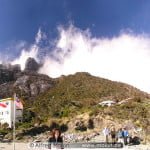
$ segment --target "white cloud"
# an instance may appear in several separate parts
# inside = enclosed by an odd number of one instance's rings
[[[124,82],[132,85],[146,92],[150,93],[150,84],[149,80],[150,72],[149,68],[150,64],[150,37],[146,35],[142,34],[136,35],[131,32],[121,32],[121,34],[115,37],[111,38],[93,38],[89,30],[84,31],[77,28],[71,25],[67,28],[59,27],[58,29],[59,35],[57,39],[53,43],[53,49],[46,47],[46,49],[49,49],[49,56],[48,54],[40,61],[44,64],[42,68],[38,72],[49,75],[51,77],[58,77],[62,75],[66,75],[73,74],[77,72],[88,72],[93,75],[113,80],[118,81]],[[39,61],[40,54],[45,50],[40,47],[40,43],[42,46],[42,41],[47,39],[46,35],[39,29],[39,30],[35,39],[35,43],[31,45],[29,49],[23,49],[20,56],[13,61],[12,60],[12,64],[20,64],[22,71],[25,67],[25,63],[28,57],[32,57]]]
[[[35,39],[35,42],[38,43],[39,43],[42,38],[42,33],[40,28],[37,33],[37,35]]]
[[[17,58],[13,61],[11,63],[12,65],[16,64],[20,64],[21,68],[21,70],[24,70],[26,61],[29,57],[32,57],[36,59],[37,60],[38,51],[38,47],[35,45],[31,46],[31,49],[28,51],[24,49],[22,51],[20,56],[18,57],[20,58]]]
[[[31,45],[29,49],[22,49],[21,54],[19,57],[20,58],[17,58],[10,63],[13,64],[20,64],[21,68],[21,70],[24,70],[25,68],[25,64],[27,59],[30,57],[34,58],[38,61],[39,46],[38,45],[43,37],[45,35],[43,34],[42,33],[40,29],[39,29],[37,34],[35,38],[35,43]]]
[[[35,40],[35,44],[39,44],[43,38],[43,40],[46,40],[47,37],[46,36],[44,33],[45,32],[42,32],[40,28],[39,29],[36,36]]]
[[[46,74],[52,77],[58,77],[64,75],[72,74],[76,72],[88,72],[93,75],[102,77],[117,81],[121,81],[130,84],[134,86],[150,93],[150,84],[149,80],[150,72],[149,68],[150,64],[150,37],[144,35],[135,35],[132,33],[122,33],[118,36],[110,39],[108,38],[93,38],[88,30],[84,31],[78,29],[71,25],[69,28],[65,29],[61,27],[59,29],[60,35],[57,42],[55,48],[52,52],[52,54],[56,59],[47,56],[44,61],[44,66],[40,69],[40,73]]]

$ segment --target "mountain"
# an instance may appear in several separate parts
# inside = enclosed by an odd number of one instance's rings
[[[150,95],[130,85],[124,83],[112,81],[107,79],[102,78],[93,76],[88,73],[84,72],[79,72],[75,74],[66,76],[62,76],[58,78],[50,78],[49,76],[38,73],[38,70],[41,65],[32,58],[29,58],[26,63],[25,70],[23,71],[21,70],[19,65],[1,64],[0,67],[0,98],[12,97],[15,91],[17,94],[17,96],[21,98],[24,102],[24,121],[19,128],[27,129],[26,133],[22,133],[20,134],[25,135],[29,133],[33,134],[32,132],[38,128],[33,129],[36,124],[48,124],[48,129],[54,127],[63,127],[63,129],[71,131],[77,130],[78,131],[84,131],[95,128],[99,130],[109,123],[119,127],[121,125],[141,127],[144,131],[145,135],[150,133],[149,125],[150,121],[149,117],[150,113]],[[109,107],[102,107],[99,103],[106,100],[112,100],[116,102],[116,105]],[[30,130],[31,126],[33,128]]]
[[[37,72],[40,67],[40,63],[39,65],[34,58],[29,57],[26,62],[24,71],[30,71]]]
[[[116,82],[109,80],[93,76],[88,73],[81,72],[73,75],[65,76],[55,79],[55,85],[45,92],[39,95],[34,101],[32,106],[32,110],[45,122],[45,120],[50,127],[59,127],[63,126],[67,127],[69,132],[84,131],[91,131],[95,130],[99,132],[101,130],[107,125],[110,127],[113,125],[117,128],[126,127],[131,130],[129,131],[134,133],[134,129],[142,129],[140,133],[142,139],[146,139],[150,141],[150,118],[149,120],[150,112],[150,95],[130,85],[124,83]],[[109,107],[102,107],[99,103],[106,100],[112,100],[117,103],[113,106]]]
[[[144,99],[149,97],[149,95],[130,85],[124,83],[116,82],[98,77],[93,76],[88,73],[80,72],[73,75],[66,76],[62,76],[59,78],[54,79],[47,76],[48,75],[38,74],[38,70],[41,65],[36,62],[33,58],[28,58],[24,71],[21,70],[19,65],[12,65],[8,64],[6,65],[0,64],[0,98],[11,97],[13,96],[14,92],[25,101],[25,107],[33,107],[35,111],[40,115],[45,116],[52,114],[56,114],[59,109],[59,113],[63,112],[66,107],[71,108],[73,107],[74,111],[78,108],[88,107],[97,105],[100,102],[104,100],[115,100],[116,102],[120,101],[124,99],[131,98],[133,99],[138,97]]]
[[[93,76],[88,73],[75,73],[77,74],[67,76],[63,76],[59,78],[56,79],[56,83],[53,87],[43,94],[39,95],[35,101],[34,105],[36,113],[37,112],[42,116],[49,115],[53,117],[64,115],[62,114],[67,112],[65,111],[73,112],[77,112],[83,108],[88,108],[94,106],[95,106],[99,103],[104,100],[114,100],[118,102],[122,100],[130,98],[131,100],[138,99],[145,99],[150,97],[147,93],[143,92],[136,88],[127,84],[116,82],[109,80]]]
[[[45,75],[39,74],[36,72],[39,70],[37,70],[40,65],[32,58],[29,58],[26,63],[25,70],[23,71],[22,72],[19,65],[13,65],[7,64],[9,65],[1,64],[0,67],[0,98],[12,97],[15,92],[17,93],[18,97],[20,97],[29,103],[30,103],[30,100],[34,100],[35,97],[44,92],[50,88],[54,85],[54,79],[51,78]]]

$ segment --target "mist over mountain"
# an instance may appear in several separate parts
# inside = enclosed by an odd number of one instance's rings
[[[3,89],[1,89],[0,95],[1,97],[5,97],[12,96],[15,91],[15,90],[19,90],[19,95],[21,91],[21,96],[25,96],[27,95],[32,97],[34,94],[34,97],[39,95],[42,92],[40,91],[44,92],[54,85],[53,89],[54,91],[54,88],[58,88],[58,93],[54,93],[58,96],[57,97],[63,92],[65,96],[67,91],[65,91],[70,89],[69,95],[73,94],[73,99],[75,99],[74,95],[80,96],[76,99],[83,99],[89,98],[100,99],[104,97],[109,97],[113,98],[117,100],[130,97],[141,96],[145,97],[150,95],[145,93],[147,92],[143,92],[127,84],[124,84],[120,82],[116,82],[109,80],[93,76],[88,73],[76,73],[75,75],[63,76],[62,76],[58,78],[52,78],[46,75],[38,73],[43,64],[39,63],[33,58],[29,57],[25,63],[25,68],[22,72],[21,67],[19,64],[12,65],[10,64],[0,64],[0,80],[1,88],[3,85]],[[60,100],[64,97],[59,97],[59,101]],[[72,93],[72,89],[74,91],[75,89],[75,93]],[[68,99],[68,95],[66,95],[65,98]],[[36,83],[36,79],[40,81]],[[78,86],[76,88],[76,85],[80,85]],[[87,97],[88,93],[90,93],[89,96],[88,95]],[[83,81],[80,79],[83,78]],[[43,85],[39,84],[43,83]],[[60,86],[64,86],[64,88],[62,87]],[[42,90],[40,89],[43,88]]]
[[[144,91],[149,93],[150,86],[149,81],[150,72],[147,68],[149,67],[150,63],[149,43],[150,39],[148,35],[144,34],[135,34],[131,31],[122,30],[118,35],[111,38],[103,37],[94,37],[90,31],[91,30],[82,30],[78,28],[72,24],[71,24],[66,27],[62,26],[57,26],[57,37],[50,39],[46,32],[43,32],[40,27],[33,43],[21,42],[17,45],[24,45],[20,47],[19,54],[13,58],[9,58],[9,54],[6,58],[1,52],[0,55],[1,61],[8,62],[13,65],[16,64],[20,64],[22,72],[25,68],[26,60],[30,57],[34,58],[38,63],[42,64],[38,71],[43,74],[47,75],[54,78],[59,77],[62,75],[68,75],[73,74],[77,72],[89,72],[91,75],[101,77],[115,81],[124,82],[132,85]],[[25,43],[27,44],[20,44]]]

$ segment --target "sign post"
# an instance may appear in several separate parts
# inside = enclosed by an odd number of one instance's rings
[[[16,97],[16,92],[14,95],[14,99],[13,103],[14,107],[13,105],[14,109],[13,112],[14,110],[13,115],[14,113],[13,118],[13,150],[15,150],[15,139],[16,133],[15,132],[15,128],[16,114],[16,107],[15,103]]]

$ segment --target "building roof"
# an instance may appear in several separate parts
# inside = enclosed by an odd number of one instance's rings
[[[9,101],[9,100],[13,100],[13,98],[6,98],[4,99],[0,99],[0,102]]]

